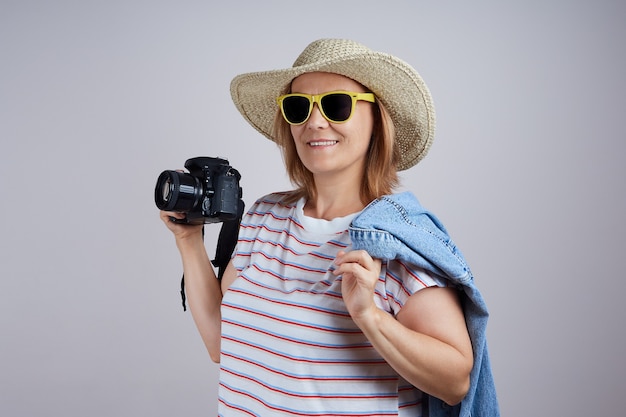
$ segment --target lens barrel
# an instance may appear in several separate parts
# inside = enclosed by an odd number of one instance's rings
[[[199,179],[189,174],[176,171],[167,170],[162,172],[158,178],[155,188],[155,202],[158,208],[165,211],[187,212],[191,211],[194,207],[202,201],[203,193],[203,188]]]

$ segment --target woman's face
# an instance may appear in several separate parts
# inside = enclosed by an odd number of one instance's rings
[[[360,182],[365,166],[366,156],[373,131],[374,119],[373,103],[362,101],[357,101],[352,117],[345,123],[332,123],[325,119],[320,112],[316,102],[308,120],[301,125],[291,125],[291,130],[299,157],[307,169],[311,171],[316,179],[354,179]],[[291,93],[318,94],[339,90],[354,92],[366,92],[363,86],[351,79],[337,74],[318,72],[304,74],[293,80],[291,89]]]

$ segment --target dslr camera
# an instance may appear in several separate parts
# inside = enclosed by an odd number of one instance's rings
[[[239,183],[241,177],[239,172],[229,165],[228,160],[208,157],[195,157],[187,160],[184,166],[190,173],[169,170],[163,171],[158,178],[155,189],[155,203],[160,210],[186,213],[186,219],[171,219],[176,222],[190,224],[199,224],[225,222],[237,219],[243,206],[242,195],[242,189]]]

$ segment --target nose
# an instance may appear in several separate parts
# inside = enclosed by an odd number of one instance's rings
[[[317,128],[324,127],[328,126],[329,123],[322,114],[317,103],[314,103],[308,120],[307,121],[307,125],[312,128]]]

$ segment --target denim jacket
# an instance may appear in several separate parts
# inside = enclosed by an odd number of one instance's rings
[[[499,416],[499,408],[487,349],[486,332],[488,313],[485,302],[474,283],[473,276],[462,254],[456,247],[443,226],[435,216],[423,208],[410,191],[383,197],[372,202],[351,222],[350,231],[353,248],[357,250],[365,250],[373,257],[383,259],[399,259],[410,262],[426,270],[447,278],[453,285],[462,289],[464,294],[462,303],[469,334],[472,342],[474,357],[474,364],[470,376],[470,389],[460,404],[453,406],[449,406],[435,397],[428,396],[424,404],[424,415],[434,417],[454,416],[467,417],[486,417]]]

